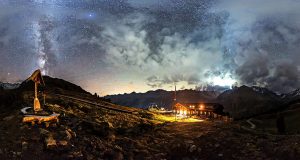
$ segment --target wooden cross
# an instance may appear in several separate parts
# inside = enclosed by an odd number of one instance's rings
[[[44,86],[45,85],[44,81],[42,77],[41,71],[39,69],[35,71],[34,72],[26,81],[26,82],[30,80],[32,80],[35,84],[35,90],[34,105],[34,111],[37,112],[42,110],[41,107],[40,103],[38,99],[38,85],[41,84]]]

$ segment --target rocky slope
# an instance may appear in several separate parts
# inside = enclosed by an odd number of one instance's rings
[[[300,89],[297,89],[291,92],[286,94],[282,94],[281,97],[285,103],[289,104],[294,103],[298,101],[300,101]]]
[[[0,96],[16,95],[11,99],[14,103],[5,105],[6,112],[0,112],[0,159],[35,159],[39,160],[74,159],[92,160],[97,159],[117,160],[128,159],[239,159],[299,159],[300,155],[300,150],[299,146],[300,140],[298,136],[285,136],[269,135],[243,129],[240,122],[227,123],[217,120],[216,121],[208,120],[193,123],[189,122],[184,123],[180,122],[168,122],[156,119],[156,115],[140,109],[125,107],[113,104],[105,101],[84,91],[82,93],[76,85],[67,87],[61,86],[60,87],[54,86],[44,90],[47,94],[46,100],[47,104],[43,106],[43,110],[59,113],[60,115],[58,123],[51,123],[49,126],[45,123],[32,125],[22,123],[22,116],[19,111],[22,106],[32,105],[33,92],[30,90],[32,86],[28,84],[28,91],[25,86],[17,90],[6,91]],[[0,99],[1,105],[4,99]]]
[[[282,98],[278,95],[267,89],[258,87],[254,87],[240,86],[242,87],[237,87],[231,90],[226,91],[218,96],[218,102],[224,106],[224,110],[225,112],[229,112],[230,115],[236,119],[252,117],[251,116],[257,115],[271,111],[276,110],[282,106],[283,102]]]
[[[42,106],[45,111],[59,113],[59,123],[51,123],[49,127],[46,123],[33,125],[22,123],[22,114],[20,114],[20,109],[25,106],[32,106],[33,86],[32,82],[24,82],[18,89],[2,91],[0,95],[0,104],[2,112],[0,114],[0,135],[1,139],[0,148],[0,156],[4,159],[96,159],[96,157],[103,157],[118,156],[120,147],[110,144],[115,141],[117,134],[128,135],[126,134],[134,135],[139,134],[153,127],[153,123],[151,119],[152,115],[146,111],[116,105],[103,101],[99,98],[85,91],[80,87],[68,82],[62,80],[49,77],[45,77],[46,86],[43,91],[47,93],[46,104]],[[41,102],[43,103],[41,95],[39,93]]]

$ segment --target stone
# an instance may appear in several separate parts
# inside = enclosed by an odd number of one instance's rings
[[[191,147],[190,145],[189,152],[191,152],[191,153],[197,150],[197,146],[196,145],[192,145]]]
[[[108,136],[109,132],[109,124],[106,122],[97,123],[88,121],[83,121],[82,124],[84,130],[88,132],[92,133],[96,135],[104,136]]]
[[[58,144],[60,146],[67,146],[68,144],[69,143],[65,140],[61,140],[63,141],[59,141]]]
[[[66,136],[68,140],[71,140],[72,138],[72,134],[67,130],[65,130]]]
[[[223,154],[221,153],[218,154],[219,157],[223,157]]]
[[[71,132],[71,135],[75,138],[76,137],[76,133],[70,129],[68,128],[67,130],[70,134]]]
[[[194,141],[192,140],[187,140],[183,142],[190,144],[194,143]]]
[[[124,158],[123,154],[120,152],[114,152],[114,154],[113,159],[116,160],[123,160]]]
[[[23,141],[22,144],[22,150],[26,150],[28,147],[28,142]]]
[[[51,127],[52,127],[56,128],[57,126],[57,124],[55,123],[50,123]]]
[[[112,123],[108,122],[107,122],[110,129],[113,129],[114,127]]]
[[[112,132],[110,135],[109,133],[108,140],[111,142],[115,142],[116,137]]]
[[[124,158],[124,157],[121,151],[115,150],[107,150],[104,154],[104,159],[108,159],[119,160],[123,160]]]
[[[118,146],[120,145],[116,145],[115,144],[114,149],[118,151],[123,151],[122,147]]]
[[[75,159],[82,157],[83,157],[83,155],[81,151],[73,151],[75,152],[71,152],[68,156],[68,158]]]
[[[56,141],[51,134],[50,136],[49,136],[46,138],[45,139],[46,146],[48,149],[54,147],[58,146],[57,145]]]
[[[8,116],[4,118],[3,117],[3,121],[8,121],[14,118],[14,115],[10,116]]]
[[[47,130],[42,128],[39,128],[40,134],[43,134],[41,135],[46,136],[50,134],[51,133]]]
[[[50,122],[45,122],[45,127],[48,128],[50,124]]]

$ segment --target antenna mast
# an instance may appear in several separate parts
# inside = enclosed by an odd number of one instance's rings
[[[176,94],[176,82],[174,82],[175,88],[174,99],[175,103],[177,99]]]

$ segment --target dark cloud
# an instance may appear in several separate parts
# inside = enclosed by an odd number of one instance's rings
[[[296,59],[300,58],[299,53],[300,47],[295,44],[299,41],[300,34],[296,32],[297,28],[292,28],[284,22],[281,21],[267,20],[264,21],[258,21],[253,27],[252,33],[253,32],[252,36],[249,40],[245,42],[240,44],[241,51],[238,56],[242,62],[236,70],[236,74],[240,77],[241,83],[251,85],[256,85],[268,87],[273,90],[278,91],[287,92],[299,87],[298,77],[299,73],[299,67],[300,63]]]
[[[230,0],[228,1],[219,3],[214,9],[228,12],[229,17],[225,29],[226,34],[223,37],[223,43],[226,49],[225,50],[227,59],[233,59],[232,64],[230,68],[238,79],[240,84],[264,86],[276,91],[282,92],[286,92],[300,87],[298,80],[300,62],[295,59],[300,59],[299,46],[295,44],[299,42],[300,35],[299,30],[300,23],[294,23],[300,19],[299,12],[300,3],[292,0],[282,1],[277,0],[273,1],[269,0],[263,1],[256,0],[243,2],[234,0]],[[285,70],[284,75],[282,70]]]
[[[189,85],[195,85],[199,83],[200,81],[197,76],[193,75],[188,76],[180,74],[176,74],[178,75],[169,76],[165,76],[162,78],[161,78],[157,76],[151,76],[146,79],[147,83],[147,85],[151,87],[152,88],[159,88],[165,85],[173,85],[181,82],[185,82]],[[183,88],[186,88],[184,85]]]
[[[289,62],[281,61],[283,62],[279,62],[279,63],[274,70],[274,72],[271,76],[267,78],[267,87],[272,88],[272,89],[277,91],[288,92],[295,89],[299,87],[299,71],[295,66],[293,63]]]

